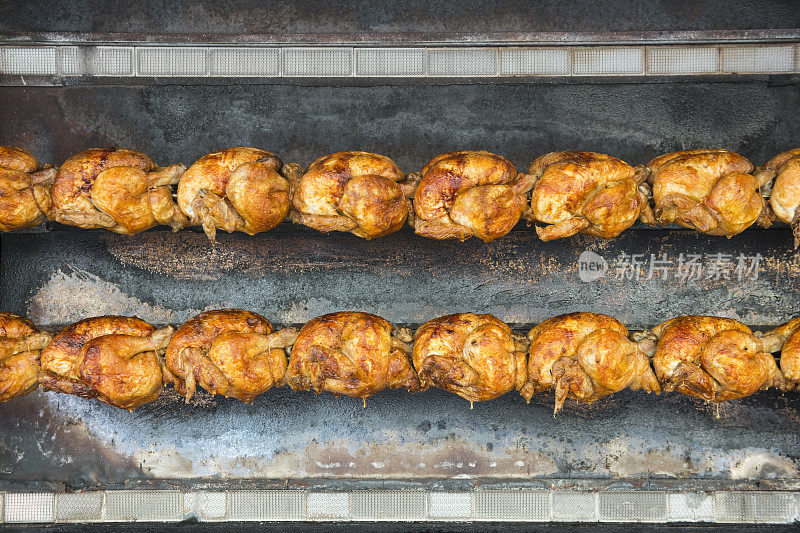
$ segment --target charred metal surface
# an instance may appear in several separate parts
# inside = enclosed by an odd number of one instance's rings
[[[580,0],[549,0],[538,2],[521,2],[510,0],[487,2],[476,0],[433,2],[414,0],[403,2],[361,0],[345,3],[329,0],[277,0],[266,2],[239,0],[221,4],[210,1],[170,0],[162,2],[135,0],[111,6],[101,0],[51,0],[33,3],[22,0],[6,0],[0,6],[0,31],[99,32],[125,32],[140,33],[253,34],[266,32],[306,34],[368,32],[382,33],[495,32],[561,31],[568,27],[571,31],[699,30],[721,29],[800,28],[800,14],[793,2],[777,0],[702,0],[605,2],[601,5]]]
[[[754,326],[773,325],[800,314],[800,257],[792,251],[790,231],[751,229],[731,239],[702,235],[686,230],[631,230],[609,241],[584,235],[544,244],[525,226],[492,243],[437,241],[417,236],[408,228],[385,238],[368,241],[346,234],[324,235],[298,225],[286,224],[255,237],[239,233],[219,235],[216,248],[199,232],[158,230],[127,237],[100,231],[3,234],[1,275],[3,310],[24,314],[40,325],[62,325],[90,316],[112,313],[135,314],[154,323],[178,323],[207,308],[240,307],[258,312],[278,323],[297,324],[331,311],[355,309],[379,314],[396,323],[417,324],[443,314],[462,311],[489,312],[514,325],[529,325],[560,313],[588,310],[610,314],[634,328],[647,327],[681,314],[713,314],[729,316]],[[700,271],[687,271],[689,256],[697,256]],[[635,255],[640,264],[637,272],[630,258]]]
[[[284,85],[16,88],[0,88],[0,109],[5,110],[0,144],[18,145],[34,153],[40,160],[58,164],[86,147],[117,145],[143,150],[161,164],[180,161],[187,165],[208,152],[237,145],[252,145],[273,151],[286,160],[307,165],[318,157],[339,150],[361,149],[389,155],[406,171],[418,170],[434,154],[457,149],[486,149],[506,156],[522,171],[536,156],[552,150],[579,149],[610,153],[633,164],[644,163],[656,155],[678,149],[711,146],[736,150],[761,165],[778,152],[800,145],[800,124],[790,110],[800,109],[800,84],[740,83],[692,83],[617,84],[530,84],[334,87],[288,86]]]

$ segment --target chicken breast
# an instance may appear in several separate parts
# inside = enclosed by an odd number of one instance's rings
[[[31,227],[45,221],[52,206],[49,190],[57,170],[50,168],[42,169],[37,159],[29,153],[19,148],[4,146],[0,146],[0,231],[11,231]]]
[[[177,199],[179,207],[195,225],[200,224],[210,239],[214,242],[217,228],[228,232],[241,231],[251,235],[272,229],[286,219],[291,205],[291,183],[281,172],[288,173],[289,179],[293,178],[292,167],[284,166],[278,157],[271,153],[260,149],[248,147],[235,147],[205,155],[197,160],[184,174],[178,186]]]
[[[174,376],[175,389],[185,396],[187,402],[191,399],[199,385],[209,392],[239,399],[244,402],[250,402],[258,395],[275,386],[282,384],[287,365],[287,358],[284,349],[291,346],[298,333],[293,327],[273,333],[271,323],[258,314],[237,309],[225,309],[201,313],[184,324],[174,333],[166,351],[166,366]]]
[[[515,389],[520,390],[527,380],[525,349],[516,343],[509,326],[490,314],[459,313],[442,317],[426,322],[416,332],[413,353],[413,362],[423,388],[434,386],[455,393],[471,402],[491,400]]]
[[[38,388],[39,359],[41,350],[50,342],[51,336],[44,332],[39,332],[33,324],[23,317],[8,313],[0,313],[0,402],[4,402],[16,397],[25,395]]]
[[[338,312],[315,318],[303,326],[292,349],[286,381],[293,390],[312,390],[318,393],[324,391],[364,399],[386,388],[404,388],[413,392],[421,390],[419,381],[410,360],[410,331],[393,329],[390,323],[379,316],[360,312]]]
[[[414,196],[414,209],[416,217],[412,222],[417,234],[437,239],[455,238],[463,241],[473,236],[488,242],[507,234],[518,222],[526,205],[526,194],[533,186],[533,181],[528,174],[517,174],[515,167],[503,157],[486,151],[461,151],[441,154],[430,160],[415,179],[419,180]]]
[[[567,151],[549,153],[539,157],[530,165],[529,173],[537,180],[531,194],[530,210],[523,215],[530,221],[544,226],[536,225],[536,231],[540,238],[545,241],[571,236],[580,232],[607,238],[616,237],[641,217],[644,222],[653,223],[652,213],[647,200],[646,189],[641,183],[644,177],[636,173],[634,168],[619,159],[600,153]]]
[[[674,390],[713,402],[720,402],[744,397],[769,387],[785,388],[785,381],[771,354],[766,351],[762,339],[756,336],[748,327],[733,319],[705,316],[682,316],[657,325],[652,331],[657,341],[652,363],[663,390],[669,392]]]
[[[142,152],[118,148],[92,148],[74,156],[63,163],[55,176],[51,191],[53,207],[51,216],[58,222],[87,229],[104,228],[121,234],[134,234],[160,224],[167,224],[176,230],[188,224],[186,218],[173,201],[171,186],[177,184],[186,169],[180,164],[159,168]]]
[[[175,328],[170,327],[159,329],[137,318],[117,316],[105,316],[82,320],[61,330],[41,353],[41,367],[40,382],[45,388],[86,398],[94,398],[113,406],[130,410],[155,400],[161,392],[165,378],[161,354],[166,347]]]

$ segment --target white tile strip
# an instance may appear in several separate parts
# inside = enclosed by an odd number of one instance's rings
[[[171,522],[191,518],[201,521],[465,521],[535,521],[639,523],[694,522],[765,524],[788,524],[800,521],[800,493],[780,491],[737,491],[691,492],[630,490],[605,490],[597,492],[560,489],[552,490],[483,490],[452,492],[409,490],[362,490],[350,492],[314,492],[288,490],[196,491],[187,492],[144,490],[100,491],[77,493],[0,493],[0,523],[25,523]]]
[[[198,77],[363,77],[440,77],[463,78],[562,76],[647,76],[792,73],[800,71],[800,44],[740,45],[698,45],[533,47],[479,47],[471,46],[440,48],[422,46],[412,47],[377,47],[233,45],[188,46],[154,43],[150,45],[125,46],[77,45],[30,46],[12,45],[0,46],[0,75],[33,76]]]

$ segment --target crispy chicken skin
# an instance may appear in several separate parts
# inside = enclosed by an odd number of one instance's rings
[[[38,387],[39,360],[40,352],[51,340],[51,336],[43,332],[39,332],[33,324],[23,317],[8,313],[0,313],[0,402],[4,402],[16,397],[25,395],[34,390]]]
[[[531,195],[530,210],[523,214],[530,222],[546,224],[536,227],[537,235],[545,241],[571,236],[580,232],[607,238],[615,237],[628,228],[640,217],[646,222],[652,222],[652,215],[642,181],[634,168],[619,159],[604,154],[589,152],[565,151],[545,154],[536,159],[529,168],[529,174],[537,180]]]
[[[781,153],[774,157],[763,166],[758,168],[754,174],[758,183],[767,184],[774,180],[769,199],[769,203],[772,213],[780,220],[791,225],[794,236],[794,246],[796,250],[800,244],[800,194],[800,148]]]
[[[797,388],[800,384],[800,318],[796,318],[764,334],[763,339],[765,350],[771,352],[776,352],[780,351],[780,368],[787,382],[787,388]]]
[[[530,344],[528,354],[527,381],[520,392],[528,402],[534,394],[555,388],[555,413],[560,411],[567,397],[589,403],[627,388],[660,394],[660,386],[650,367],[648,358],[628,336],[628,331],[618,320],[602,314],[581,312],[557,316],[538,325],[528,333]]]
[[[51,202],[49,189],[56,172],[53,168],[42,169],[37,159],[29,153],[19,148],[4,146],[0,146],[0,231],[10,231],[35,226],[45,220],[51,208]]]
[[[41,353],[40,384],[49,389],[86,398],[94,398],[113,406],[130,410],[155,400],[161,392],[165,378],[161,354],[166,347],[174,328],[170,327],[159,329],[135,317],[105,316],[82,320],[61,330]]]
[[[419,179],[414,196],[415,217],[412,222],[417,234],[437,239],[455,238],[463,241],[473,236],[488,242],[507,234],[519,220],[526,205],[526,193],[534,186],[530,175],[517,173],[515,167],[503,157],[486,151],[460,151],[441,154],[431,159],[414,179]]]
[[[187,402],[191,399],[199,385],[212,394],[219,394],[249,403],[258,395],[274,387],[282,384],[287,365],[285,349],[294,342],[298,332],[293,328],[283,329],[273,333],[271,323],[258,314],[237,309],[224,309],[201,313],[182,325],[173,336],[166,350],[166,366],[173,375],[176,390],[185,396]]]
[[[651,330],[657,341],[652,361],[653,366],[664,391],[669,392],[674,390],[712,402],[720,402],[744,397],[769,387],[785,388],[785,381],[771,354],[766,351],[762,339],[756,336],[748,327],[733,319],[705,316],[683,316],[662,323]]]
[[[423,387],[435,386],[457,394],[471,402],[490,400],[515,389],[519,390],[526,382],[526,356],[524,348],[516,342],[509,327],[491,314],[459,313],[445,316],[426,322],[416,332],[413,354],[413,362]]]
[[[290,165],[285,167],[276,155],[260,149],[248,147],[235,147],[205,155],[196,161],[184,174],[178,186],[177,199],[179,207],[195,225],[200,224],[213,243],[218,228],[228,232],[241,231],[251,235],[272,229],[283,221],[289,213],[291,201],[290,181],[280,173],[290,171]]]
[[[739,154],[724,149],[696,149],[676,152],[659,156],[648,163],[643,171],[652,187],[656,221],[661,224],[673,223],[705,233],[730,237],[739,233],[753,224],[763,212],[765,202],[758,189],[765,184],[750,173],[753,169],[751,162]]]
[[[360,312],[338,312],[315,318],[303,326],[292,349],[286,380],[293,390],[312,390],[318,393],[324,391],[364,399],[386,388],[405,388],[412,392],[420,391],[420,384],[410,360],[410,349],[411,334],[406,330],[394,330],[389,322],[379,316]]]
[[[318,159],[310,165],[300,180],[295,191],[293,202],[295,210],[292,215],[294,221],[324,232],[337,231],[346,231],[367,239],[388,235],[400,229],[408,217],[410,203],[405,196],[410,190],[405,191],[402,182],[405,176],[392,160],[384,156],[366,152],[350,151],[334,153]]]
[[[89,229],[104,228],[123,234],[134,234],[160,224],[167,224],[176,230],[186,226],[186,218],[173,201],[171,186],[177,183],[186,168],[180,164],[159,168],[144,154],[136,151],[118,148],[92,148],[72,157],[63,163],[55,176],[51,191],[53,208],[51,218],[61,223]]]

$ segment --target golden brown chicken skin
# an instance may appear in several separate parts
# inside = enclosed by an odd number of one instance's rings
[[[177,198],[180,208],[195,225],[200,224],[213,243],[218,228],[228,232],[241,231],[251,235],[271,229],[281,223],[288,215],[291,203],[290,181],[280,173],[291,171],[290,166],[285,167],[277,156],[264,150],[250,147],[235,147],[205,155],[199,159],[186,171],[178,186]]]
[[[516,343],[509,326],[490,314],[459,313],[442,317],[426,322],[416,331],[413,353],[413,362],[423,388],[433,386],[453,392],[471,402],[491,400],[514,389],[520,390],[526,380],[526,355],[523,347]]]
[[[392,160],[384,156],[367,152],[349,151],[335,153],[318,159],[310,165],[300,180],[294,193],[294,205],[293,220],[323,232],[344,231],[368,239],[384,236],[397,231],[404,225],[409,213],[409,202],[405,195],[410,195],[410,189],[403,189],[404,174]]]
[[[201,313],[182,325],[173,336],[166,350],[166,365],[173,375],[176,390],[185,396],[187,402],[193,397],[197,384],[211,393],[235,398],[249,403],[258,395],[274,387],[282,384],[287,365],[287,357],[284,349],[291,346],[298,333],[293,327],[273,332],[271,323],[258,314],[237,309],[225,309]]]
[[[777,219],[791,225],[794,237],[794,246],[796,250],[800,244],[800,148],[787,151],[777,155],[763,166],[758,168],[754,174],[757,181],[762,184],[767,184],[774,180],[769,198],[769,204],[772,212]]]
[[[545,241],[571,236],[580,232],[607,238],[615,237],[628,228],[640,217],[646,222],[652,222],[652,214],[647,200],[646,189],[640,182],[644,179],[638,175],[633,167],[618,159],[604,154],[589,152],[565,151],[545,154],[536,159],[529,168],[529,173],[537,180],[531,194],[530,210],[524,213],[525,218],[537,224],[536,231],[540,238]]]
[[[20,316],[8,313],[0,313],[0,402],[5,402],[15,397],[22,396],[36,389],[39,384],[38,376],[40,351],[50,342],[51,336],[44,332],[39,332],[32,323]]]
[[[712,402],[720,402],[744,397],[769,387],[784,388],[785,381],[771,354],[766,351],[762,339],[756,336],[748,327],[733,319],[705,316],[683,316],[662,323],[651,330],[657,341],[652,362],[657,377],[665,392],[677,391]]]
[[[412,223],[417,234],[437,239],[455,238],[463,241],[473,236],[488,242],[507,234],[519,220],[526,205],[526,193],[534,186],[531,177],[526,174],[517,174],[515,167],[503,157],[486,151],[460,151],[441,154],[430,160],[422,169],[414,196],[415,217]]]
[[[170,327],[159,329],[137,318],[114,316],[104,316],[84,320],[68,326],[59,332],[41,354],[40,382],[45,388],[86,398],[94,398],[113,406],[130,410],[155,400],[161,392],[165,380],[162,354],[175,328]]]
[[[628,331],[618,320],[602,314],[580,312],[557,316],[538,325],[528,333],[530,343],[528,354],[527,381],[520,392],[528,402],[534,394],[554,389],[556,402],[554,413],[558,413],[567,398],[589,403],[627,388],[660,394],[660,386],[650,366],[648,358],[628,336]]]
[[[763,339],[765,350],[771,352],[776,352],[780,351],[780,368],[787,382],[786,387],[787,389],[800,387],[800,318],[796,318],[764,334]]]
[[[176,184],[186,169],[180,164],[159,168],[142,152],[118,148],[92,148],[72,157],[63,163],[56,174],[51,191],[53,207],[52,218],[61,223],[88,229],[103,228],[122,234],[134,234],[160,224],[166,224],[177,230],[187,224],[186,218],[173,201],[171,186]]]
[[[315,318],[303,326],[292,349],[285,381],[295,390],[312,390],[317,393],[324,391],[364,399],[386,388],[404,388],[412,392],[420,391],[419,381],[411,363],[410,349],[411,334],[406,330],[393,328],[389,322],[379,316],[360,312],[338,312]]]
[[[705,233],[730,237],[739,233],[756,222],[764,209],[765,203],[759,188],[766,183],[750,174],[753,169],[752,163],[739,154],[724,149],[695,149],[665,154],[654,159],[647,164],[644,171],[652,187],[656,221],[661,224],[673,223]]]
[[[49,189],[56,172],[53,168],[42,169],[37,159],[29,153],[19,148],[4,146],[0,146],[0,231],[11,231],[34,226],[44,221],[51,208],[51,202]]]

